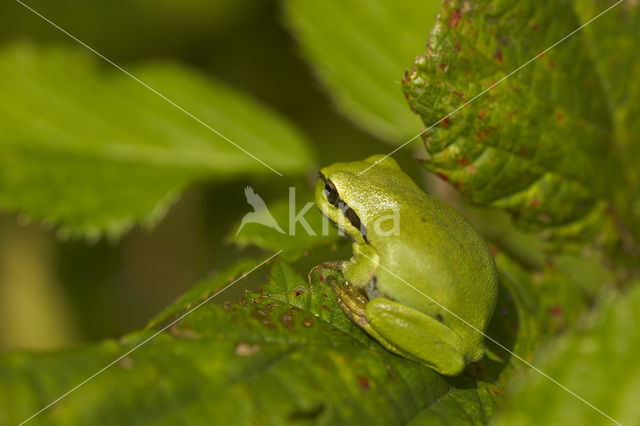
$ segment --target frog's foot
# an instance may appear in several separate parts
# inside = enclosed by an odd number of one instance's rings
[[[439,320],[419,311],[386,298],[380,297],[370,300],[366,307],[366,325],[362,327],[386,348],[391,351],[407,358],[415,360],[443,374],[452,376],[461,373],[466,364],[464,354],[467,346],[461,337],[445,324]]]
[[[333,276],[328,281],[331,287],[333,288],[337,295],[336,302],[349,318],[362,328],[366,328],[369,324],[366,317],[366,306],[368,301],[357,288],[348,282],[335,279]]]
[[[312,276],[315,271],[321,269],[328,269],[332,270],[339,271],[341,272],[342,266],[344,262],[342,261],[328,261],[323,263],[312,268],[309,272],[307,276],[308,281],[312,287]]]
[[[344,261],[326,261],[321,264],[314,267],[313,267],[309,273],[310,276],[313,271],[320,269],[329,269],[339,271],[341,271],[344,263]]]

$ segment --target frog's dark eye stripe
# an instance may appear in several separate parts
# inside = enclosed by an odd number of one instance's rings
[[[356,213],[349,207],[347,207],[344,211],[345,216],[354,227],[360,230],[361,226],[361,222],[360,219]]]
[[[355,212],[355,211],[348,206],[344,202],[340,201],[340,205],[339,207],[343,212],[344,215],[351,224],[354,227],[359,230],[362,235],[364,240],[368,242],[367,237],[367,231],[365,226],[361,224],[361,221],[359,217]]]

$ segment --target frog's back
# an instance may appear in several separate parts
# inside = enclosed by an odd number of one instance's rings
[[[427,194],[407,175],[400,169],[396,162],[385,156],[377,155],[360,162],[335,165],[325,170],[327,175],[336,170],[349,173],[345,178],[351,189],[347,202],[366,224],[373,223],[376,219],[398,211],[397,233],[392,236],[377,234],[373,228],[366,231],[369,244],[375,248],[380,257],[376,293],[381,295],[394,294],[394,300],[423,311],[442,312],[439,304],[479,329],[484,329],[494,310],[498,290],[496,270],[492,255],[484,239],[461,214],[451,207]],[[437,304],[430,302],[425,306],[425,298],[435,300]],[[444,311],[443,316],[452,316]],[[417,288],[423,295],[416,293]]]
[[[399,232],[397,243],[392,246],[382,245],[378,249],[381,264],[394,273],[380,271],[385,277],[380,280],[380,292],[385,293],[385,286],[393,286],[393,293],[397,301],[423,311],[427,309],[441,313],[442,307],[425,305],[423,298],[432,299],[446,308],[442,315],[448,316],[447,309],[479,329],[484,329],[494,309],[497,292],[497,275],[492,255],[484,239],[460,213],[442,202],[426,194],[416,186],[417,191],[404,192],[399,202]],[[402,224],[414,224],[409,230]],[[487,309],[469,309],[473,306]],[[416,289],[424,294],[417,294]]]

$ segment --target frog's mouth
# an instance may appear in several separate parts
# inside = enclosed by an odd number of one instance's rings
[[[324,216],[328,220],[335,229],[339,231],[341,235],[345,237],[354,242],[355,242],[355,239],[349,234],[332,219],[324,213],[325,212],[320,211],[323,217]]]
[[[359,231],[366,243],[369,243],[367,239],[367,229],[362,223],[358,215],[348,204],[343,201],[338,192],[337,189],[331,180],[325,177],[322,172],[319,172],[317,177],[325,183],[325,188],[324,193],[326,198],[329,203],[341,211],[344,217],[348,220],[351,225]],[[322,212],[323,215],[339,230],[340,230],[351,239],[355,241],[355,239],[350,235],[339,224]]]

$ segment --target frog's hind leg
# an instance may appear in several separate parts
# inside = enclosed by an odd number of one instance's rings
[[[414,309],[383,297],[379,297],[370,301],[366,306],[366,315],[367,323],[363,328],[386,348],[395,353],[417,361],[434,369],[443,375],[456,375],[462,372],[466,364],[464,354],[465,343],[460,336],[440,320]]]
[[[354,286],[348,282],[335,279],[334,277],[329,277],[328,282],[336,293],[336,302],[339,306],[351,320],[364,329],[368,324],[366,317],[366,306],[368,301],[361,292]]]

